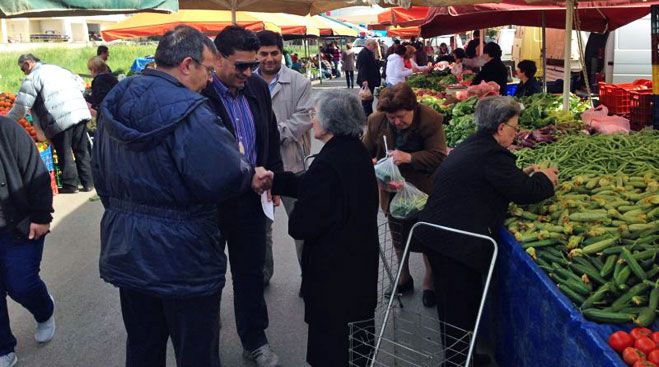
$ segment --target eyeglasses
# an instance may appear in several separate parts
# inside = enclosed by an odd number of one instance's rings
[[[310,119],[314,119],[317,115],[317,111],[312,109],[313,110],[308,110],[307,113]]]
[[[507,123],[505,123],[503,124],[513,129],[516,133],[520,131],[520,126],[514,126]]]
[[[208,75],[213,75],[215,72],[215,68],[212,66],[207,66],[202,63],[194,58],[191,58],[194,62],[203,67],[206,69]]]

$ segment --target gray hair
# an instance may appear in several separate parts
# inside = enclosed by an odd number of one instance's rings
[[[157,47],[155,55],[155,60],[157,65],[165,67],[177,67],[185,58],[189,57],[200,63],[202,62],[204,48],[207,48],[213,55],[217,55],[217,49],[211,40],[199,31],[189,26],[181,25],[164,34]]]
[[[37,57],[30,53],[28,54],[19,55],[18,62],[19,65],[24,63],[28,61],[36,62],[40,62],[41,60]]]
[[[360,101],[356,96],[345,90],[329,90],[321,93],[316,97],[314,105],[316,106],[317,116],[321,127],[334,135],[352,136],[359,137],[363,134],[363,129],[366,122],[366,117]]]
[[[507,96],[491,96],[482,99],[477,103],[475,113],[475,122],[479,131],[483,131],[488,133],[493,134],[497,131],[499,125],[506,122],[515,116],[520,114],[522,107],[519,103],[515,101],[513,97]]]

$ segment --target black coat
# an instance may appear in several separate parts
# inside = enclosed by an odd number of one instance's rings
[[[542,93],[542,87],[538,80],[534,76],[525,83],[520,82],[517,89],[515,93],[515,97],[520,98],[530,96],[538,93]]]
[[[30,222],[41,224],[51,223],[53,213],[52,203],[53,199],[50,177],[48,172],[33,141],[23,129],[14,121],[4,117],[0,117],[0,205],[8,228],[16,230],[18,235],[27,236]]]
[[[263,167],[274,172],[283,171],[283,164],[280,151],[280,138],[276,118],[272,108],[272,102],[267,83],[256,74],[252,74],[251,78],[248,78],[242,91],[247,98],[254,121],[256,133],[256,152],[257,156],[256,167]],[[209,103],[224,125],[235,137],[235,130],[222,101],[214,86],[210,84],[202,93],[202,94],[209,99]]]
[[[480,72],[476,76],[474,80],[472,81],[472,85],[476,85],[483,81],[487,82],[492,81],[496,82],[500,87],[500,95],[507,95],[507,90],[508,70],[504,63],[499,59],[492,59],[483,65]]]
[[[373,88],[381,85],[380,62],[375,57],[374,53],[365,47],[364,47],[357,56],[357,61],[356,65],[358,71],[357,84],[361,86],[364,81],[368,81],[369,88]]]
[[[93,108],[97,110],[107,94],[109,93],[116,84],[118,84],[118,79],[113,75],[109,73],[105,73],[99,74],[92,80],[91,87],[91,94],[86,97],[87,102],[91,104]]]
[[[369,153],[357,137],[336,136],[327,142],[306,173],[298,176],[291,173],[275,174],[273,193],[298,198],[289,220],[289,235],[305,243],[302,256],[303,292],[305,303],[305,320],[309,325],[307,360],[312,366],[348,366],[348,322],[372,318],[377,300],[378,258],[378,229],[377,225],[378,193],[373,167]]]
[[[419,220],[451,227],[484,235],[495,236],[497,226],[503,225],[509,203],[531,204],[553,196],[554,190],[552,183],[544,174],[539,173],[529,176],[515,166],[515,156],[495,141],[491,134],[478,133],[463,142],[443,161],[438,169],[433,189],[425,208],[419,215]],[[439,252],[480,270],[489,263],[491,244],[478,239],[472,240],[461,235],[448,235],[422,230],[417,237],[426,248]]]

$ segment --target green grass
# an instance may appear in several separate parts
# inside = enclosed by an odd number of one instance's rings
[[[21,82],[24,76],[17,64],[18,57],[22,54],[27,53],[31,53],[40,58],[43,62],[60,66],[68,69],[77,74],[88,74],[87,65],[88,59],[96,55],[96,47],[74,48],[68,48],[64,46],[56,48],[40,48],[36,46],[32,50],[20,52],[7,52],[0,53],[0,91],[16,92],[20,87]],[[115,71],[123,70],[126,74],[135,58],[155,54],[156,44],[152,44],[125,44],[110,46],[110,57],[108,61],[109,66]]]

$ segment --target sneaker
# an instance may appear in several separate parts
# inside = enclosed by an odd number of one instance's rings
[[[0,367],[12,367],[16,365],[18,360],[16,354],[13,352],[10,353],[2,356],[0,356]]]
[[[54,311],[53,309],[53,314],[47,321],[37,324],[36,331],[34,335],[35,339],[38,343],[46,343],[50,341],[54,336],[56,327],[55,322]],[[55,303],[51,295],[51,300],[53,300],[53,304]]]
[[[276,367],[280,366],[278,357],[272,350],[268,343],[262,346],[251,352],[243,351],[243,357],[254,362],[255,362],[257,367]]]

